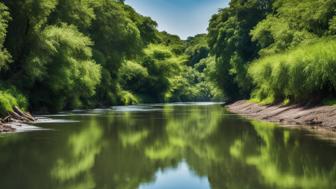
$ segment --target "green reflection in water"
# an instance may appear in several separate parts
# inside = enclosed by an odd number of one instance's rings
[[[51,168],[51,176],[58,181],[65,184],[61,188],[78,189],[86,189],[95,188],[95,182],[91,172],[95,162],[95,157],[100,153],[102,146],[102,129],[95,124],[93,121],[91,124],[78,133],[69,136],[68,141],[66,148],[69,153],[64,156],[64,153],[61,158],[57,159],[56,164],[52,170]]]
[[[174,110],[174,108],[170,106],[164,106],[164,116],[167,121],[165,124],[165,137],[163,141],[161,138],[152,145],[146,148],[145,153],[150,159],[157,160],[182,159],[189,154],[194,154],[198,157],[203,157],[210,161],[216,161],[217,159],[215,149],[213,149],[211,145],[206,145],[206,142],[211,135],[216,131],[219,126],[218,122],[222,117],[222,111],[210,111],[206,108],[201,108],[179,107],[179,111]]]
[[[298,154],[299,149],[302,148],[297,140],[291,144],[289,144],[291,136],[289,131],[280,132],[283,137],[283,144],[276,140],[277,139],[275,130],[278,129],[277,126],[271,123],[255,121],[251,121],[251,123],[258,135],[262,140],[263,144],[259,146],[256,155],[249,155],[244,153],[244,148],[249,148],[248,141],[237,139],[231,147],[230,150],[230,154],[234,157],[243,161],[248,165],[255,166],[259,174],[264,182],[271,186],[276,186],[280,188],[330,188],[330,184],[335,182],[336,170],[336,163],[330,171],[324,171],[318,168],[319,163],[314,161],[314,158],[310,158],[308,154]],[[289,157],[284,162],[278,155],[282,153],[287,153],[283,155]],[[287,149],[283,151],[285,147]]]
[[[334,158],[336,154],[336,148],[326,142],[307,136],[302,132],[280,128],[272,124],[242,119],[235,115],[229,114],[221,105],[197,106],[199,105],[179,106],[164,105],[160,106],[137,107],[137,112],[129,108],[118,111],[85,112],[86,114],[73,115],[63,118],[81,121],[77,123],[42,124],[43,127],[53,129],[53,131],[8,135],[0,138],[0,170],[6,173],[0,177],[0,188],[20,189],[53,188],[64,188],[75,189],[86,188],[109,189],[136,189],[141,186],[163,180],[165,170],[172,170],[176,168],[183,162],[195,177],[206,178],[212,189],[270,189],[323,188],[327,189],[336,188],[336,166]],[[21,182],[14,182],[18,177]]]

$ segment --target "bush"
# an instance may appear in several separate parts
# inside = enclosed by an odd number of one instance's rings
[[[336,89],[336,39],[332,38],[325,38],[309,44],[302,45],[285,53],[264,57],[254,62],[249,69],[249,73],[256,87],[252,95],[255,99],[269,103],[284,101],[301,102],[314,99],[319,99],[323,97],[334,96]]]
[[[144,88],[145,88],[146,82],[149,78],[149,74],[147,68],[143,67],[142,65],[135,62],[129,61],[128,61],[124,64],[123,64],[119,71],[120,77],[120,83],[123,89],[138,93],[139,93],[143,92]]]
[[[26,109],[28,104],[26,97],[24,96],[20,93],[14,88],[10,88],[8,89],[0,89],[0,115],[2,116],[6,115],[9,111],[13,111],[13,107],[16,106],[20,107],[21,108]]]
[[[131,93],[132,92],[126,91],[121,91],[120,95],[121,99],[121,104],[125,105],[129,105],[138,104],[140,102],[138,97]]]

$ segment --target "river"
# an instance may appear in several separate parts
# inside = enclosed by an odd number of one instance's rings
[[[5,189],[121,189],[275,189],[282,188],[295,189],[299,188],[328,189],[336,188],[336,148],[335,143],[329,140],[323,140],[304,131],[279,127],[275,124],[248,120],[228,112],[223,105],[212,103],[190,103],[188,104],[161,104],[114,107],[108,110],[94,110],[69,112],[47,116],[53,119],[48,122],[36,125],[44,129],[27,132],[0,135],[0,188]]]

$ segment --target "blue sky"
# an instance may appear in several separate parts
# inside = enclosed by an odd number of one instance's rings
[[[208,25],[208,22],[212,15],[218,11],[218,9],[223,8],[228,5],[228,0],[126,0],[125,2],[130,5],[138,12],[143,15],[152,17],[158,24],[158,28],[160,31],[164,30],[170,33],[179,35],[181,38],[185,39],[189,36],[192,36],[201,33],[205,33]]]

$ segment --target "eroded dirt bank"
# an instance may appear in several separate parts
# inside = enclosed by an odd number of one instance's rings
[[[254,103],[244,100],[233,103],[227,106],[231,112],[240,114],[248,117],[253,118],[289,125],[296,125],[309,126],[310,128],[317,129],[321,128],[336,132],[336,106],[324,106],[308,107],[297,105],[288,106],[278,105],[265,106]]]

